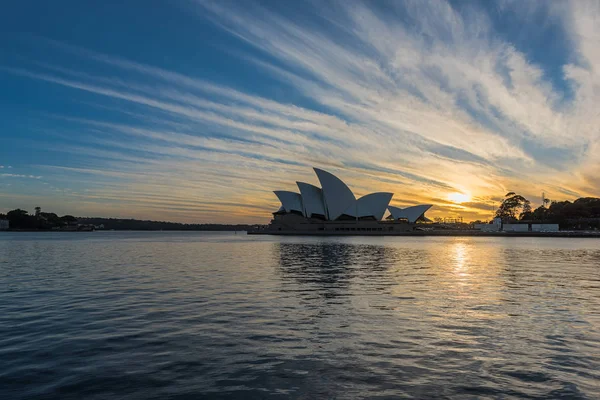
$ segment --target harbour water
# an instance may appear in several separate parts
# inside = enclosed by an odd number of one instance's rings
[[[600,399],[600,242],[596,239],[451,237],[273,237],[228,233],[174,232],[96,232],[88,233],[0,233],[0,399],[62,399],[331,398],[507,399],[512,398],[544,399],[549,398]]]

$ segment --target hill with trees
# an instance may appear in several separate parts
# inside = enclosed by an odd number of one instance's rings
[[[0,213],[0,218],[9,219],[10,230],[91,230],[95,229],[118,230],[172,230],[195,231],[239,231],[248,230],[257,226],[254,225],[240,224],[236,225],[218,224],[187,224],[171,222],[127,219],[92,217],[75,217],[71,215],[58,216],[57,214],[42,212],[40,207],[35,207],[35,214],[29,214],[27,210],[19,209],[11,210],[5,215]]]
[[[98,226],[102,225],[104,229],[111,230],[168,230],[191,231],[246,231],[256,226],[255,225],[239,224],[235,225],[219,224],[189,224],[161,221],[140,220],[132,219],[102,218],[100,217],[79,217],[78,220],[80,223]]]
[[[77,219],[71,215],[67,215],[60,217],[54,213],[49,213],[41,212],[41,207],[37,207],[34,215],[29,214],[28,211],[21,209],[10,210],[6,215],[0,213],[0,218],[8,219],[11,229],[40,230],[48,230],[56,227],[60,228],[77,225]]]
[[[532,223],[558,223],[561,229],[600,229],[600,198],[589,197],[576,199],[574,202],[566,201],[546,201],[540,206],[533,211],[530,202],[524,197],[513,192],[509,192],[496,212],[495,216],[502,219],[503,223],[513,223],[517,222]]]

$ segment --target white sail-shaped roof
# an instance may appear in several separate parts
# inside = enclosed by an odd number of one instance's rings
[[[399,218],[407,219],[411,223],[416,222],[428,209],[432,207],[432,205],[419,205],[410,207],[404,209],[397,207],[391,206],[387,207],[391,214],[394,219],[401,219]]]
[[[393,196],[393,193],[381,192],[376,193],[372,193],[364,196],[357,200],[358,218],[362,217],[373,216],[378,220],[382,219],[389,204]]]
[[[360,198],[343,213],[353,217],[373,217],[377,220],[381,220],[391,200],[393,193],[379,192],[368,194]]]
[[[286,212],[290,212],[295,211],[303,213],[302,198],[300,194],[295,192],[287,191],[274,191],[274,192],[281,202],[282,205]]]
[[[324,202],[322,189],[314,185],[302,182],[296,182],[300,191],[302,197],[302,201],[304,208],[304,215],[309,218],[315,214],[326,218],[327,213],[326,212]]]
[[[323,196],[328,220],[335,220],[345,212],[349,207],[353,205],[356,200],[354,195],[345,183],[332,174],[323,170],[317,168],[313,168],[322,186]]]

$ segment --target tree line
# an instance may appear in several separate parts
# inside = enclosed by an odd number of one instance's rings
[[[78,217],[79,223],[89,224],[97,226],[101,225],[108,230],[164,230],[193,231],[246,231],[255,227],[255,225],[241,224],[232,225],[226,224],[190,224],[160,221],[128,219],[89,217]]]
[[[588,197],[578,199],[572,202],[568,201],[552,201],[545,199],[544,203],[535,209],[532,209],[530,201],[524,197],[513,192],[509,192],[505,196],[494,217],[501,218],[504,223],[526,222],[531,223],[558,223],[561,229],[600,229],[600,198]]]
[[[42,212],[40,207],[36,207],[33,215],[27,211],[19,208],[8,212],[7,214],[0,214],[0,219],[9,219],[9,225],[11,229],[44,230],[56,228],[60,228],[71,225],[76,225],[78,221],[73,215],[67,215],[59,216],[55,213],[50,213]]]
[[[171,222],[128,219],[89,217],[75,217],[71,215],[59,216],[55,213],[42,212],[40,207],[35,207],[35,214],[29,214],[28,211],[21,209],[12,210],[5,214],[0,213],[0,219],[9,219],[9,224],[11,229],[24,230],[58,230],[80,225],[92,226],[107,230],[164,230],[229,231],[233,230],[246,231],[256,226],[254,225],[240,224],[236,225],[218,224],[188,224]]]

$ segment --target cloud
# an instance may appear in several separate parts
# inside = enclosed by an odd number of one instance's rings
[[[1,175],[0,173],[0,177],[17,178],[40,179],[42,179],[42,176],[29,175],[23,174],[18,174],[2,173]]]
[[[300,18],[254,3],[198,1],[192,7],[204,24],[208,20],[254,51],[233,50],[242,63],[250,63],[292,95],[282,101],[153,66],[50,40],[41,40],[55,52],[66,53],[99,67],[86,71],[35,60],[28,66],[1,66],[0,72],[51,84],[73,91],[73,96],[94,95],[91,106],[104,112],[85,115],[51,115],[47,119],[61,124],[61,131],[36,144],[69,160],[40,166],[56,187],[80,186],[67,197],[87,212],[120,213],[119,205],[131,205],[135,216],[169,218],[260,222],[278,205],[271,189],[295,189],[294,180],[316,181],[309,166],[319,166],[339,174],[360,195],[374,190],[395,192],[393,204],[435,203],[432,214],[460,213],[477,217],[486,215],[494,196],[513,190],[535,198],[545,191],[552,197],[600,195],[597,178],[600,116],[594,107],[600,99],[599,38],[595,28],[600,21],[597,2],[530,3],[524,11],[521,2],[502,2],[497,13],[520,16],[520,24],[539,31],[558,25],[569,39],[572,50],[557,66],[532,61],[532,55],[498,31],[490,13],[471,4],[457,9],[449,1],[392,3],[388,10],[373,2],[318,2],[311,15]],[[455,191],[472,193],[477,200],[457,206],[440,199]],[[536,27],[527,15],[544,15],[552,24]],[[562,71],[562,77],[548,76],[554,70]]]

